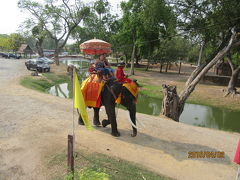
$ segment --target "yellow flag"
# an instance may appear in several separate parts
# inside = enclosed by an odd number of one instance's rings
[[[83,96],[80,86],[79,82],[78,77],[75,71],[74,72],[74,108],[77,108],[79,110],[79,114],[80,113],[83,120],[84,124],[85,125],[87,129],[92,130],[93,128],[90,123],[88,117],[87,110],[86,112],[86,107]]]

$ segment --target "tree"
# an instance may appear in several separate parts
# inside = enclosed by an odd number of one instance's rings
[[[180,13],[179,14],[181,18],[179,19],[182,29],[189,31],[189,35],[197,37],[201,36],[205,44],[209,44],[209,46],[212,46],[212,52],[208,54],[205,63],[195,69],[191,75],[186,82],[184,90],[178,95],[175,87],[164,85],[164,98],[162,106],[162,114],[175,120],[175,121],[179,121],[179,118],[184,108],[185,103],[187,99],[194,90],[196,86],[204,75],[208,72],[208,70],[220,60],[224,58],[231,49],[239,43],[239,39],[237,36],[237,32],[239,32],[239,19],[240,15],[238,10],[240,6],[240,2],[236,1],[218,1],[213,0],[209,1],[178,0],[174,2],[177,6]]]
[[[100,22],[102,19],[102,14],[106,14],[105,13],[109,12],[109,2],[106,0],[99,0],[94,3],[94,8],[97,13],[99,16]]]
[[[9,39],[9,35],[1,34],[0,37],[0,48],[2,51],[6,50],[10,50],[11,47]]]
[[[16,52],[24,41],[25,41],[24,37],[17,33],[13,33],[9,35],[0,35],[0,49],[10,51],[8,50],[13,50],[11,51]]]
[[[129,52],[130,47],[132,51],[131,54],[131,74],[134,74],[134,60],[136,56],[136,63],[138,63],[138,59],[142,57],[147,58],[151,56],[156,48],[158,48],[160,43],[161,39],[164,39],[171,34],[172,35],[175,31],[175,17],[171,7],[166,4],[164,0],[130,0],[127,2],[122,2],[121,7],[123,11],[123,16],[120,20],[120,30],[118,34],[119,40],[120,40],[121,50]]]
[[[170,64],[173,62],[178,62],[184,60],[186,60],[186,62],[189,58],[190,57],[192,61],[196,61],[196,57],[194,57],[194,55],[196,56],[196,52],[194,52],[194,48],[196,48],[196,44],[195,46],[189,39],[186,39],[182,37],[173,37],[170,39],[162,40],[160,44],[158,49],[153,53],[153,57],[152,58],[155,62],[159,62],[160,64],[160,74],[162,71],[162,66],[165,62],[167,64],[166,67],[166,71],[167,73],[168,65],[169,64]],[[180,66],[179,68],[179,73],[180,71]]]
[[[225,90],[226,94],[224,95],[227,96],[230,94],[235,95],[240,93],[236,91],[238,90],[236,88],[238,78],[240,71],[240,59],[239,48],[233,48],[233,50],[228,53],[226,57],[227,60],[231,68],[232,74],[227,87]]]
[[[16,52],[19,48],[21,45],[25,40],[20,34],[16,33],[12,33],[12,35],[11,33],[9,37],[10,45],[10,49],[14,52]]]
[[[21,0],[17,3],[19,7],[28,11],[29,11],[36,21],[41,22],[45,31],[47,31],[48,35],[54,40],[55,46],[54,58],[57,65],[59,65],[59,54],[62,49],[65,45],[71,33],[89,13],[89,8],[83,5],[79,0],[75,1],[65,0],[60,1],[58,0],[46,0],[44,4],[41,4],[33,1],[27,0]]]
[[[87,40],[95,38],[104,40],[111,43],[113,45],[113,49],[114,51],[115,40],[113,37],[116,32],[118,28],[117,16],[110,14],[110,4],[106,1],[98,0],[100,1],[97,1],[91,6],[89,15],[83,20],[83,26],[79,26],[75,28],[71,35],[73,38],[77,40],[76,45],[77,46],[83,42]]]

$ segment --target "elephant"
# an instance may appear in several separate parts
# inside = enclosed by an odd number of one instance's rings
[[[134,125],[136,125],[136,99],[126,87],[122,86],[122,83],[120,83],[114,78],[110,78],[110,79],[106,81],[101,93],[101,105],[104,105],[105,107],[108,120],[103,120],[102,122],[102,126],[105,127],[110,124],[111,124],[112,132],[111,131],[112,136],[119,137],[120,135],[119,130],[118,132],[116,117],[115,111],[115,107],[116,105],[115,100],[119,95],[121,92],[121,104],[126,107],[129,112],[131,120]],[[96,126],[100,126],[101,124],[99,120],[99,112],[100,108],[98,108],[94,107],[94,113],[93,124]],[[137,134],[137,130],[136,128],[132,126],[133,131],[131,135],[134,138]],[[79,115],[78,122],[80,125],[84,125],[83,121],[80,114]]]

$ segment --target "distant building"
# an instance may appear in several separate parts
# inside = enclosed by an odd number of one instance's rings
[[[18,51],[16,52],[18,53],[22,56],[24,56],[24,58],[27,58],[28,54],[29,55],[31,59],[31,55],[35,53],[33,51],[28,44],[21,44],[21,45]]]

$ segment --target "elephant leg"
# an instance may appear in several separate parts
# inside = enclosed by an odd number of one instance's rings
[[[109,120],[111,124],[112,132],[111,134],[116,137],[119,137],[120,135],[119,131],[118,133],[116,118],[115,111],[115,103],[111,104],[110,104],[106,106],[105,107],[108,118],[108,120]]]
[[[80,125],[84,125],[84,123],[82,119],[81,115],[78,110],[77,108],[78,116],[79,114],[78,121],[79,126]]]
[[[128,109],[132,123],[135,125],[136,125],[136,104],[133,103],[133,104],[128,107]],[[137,134],[137,129],[136,128],[132,126],[133,132],[131,135],[133,137],[135,137]]]
[[[111,124],[109,120],[104,119],[102,122],[102,126],[105,127],[110,124]]]
[[[92,108],[94,109],[94,113],[93,124],[96,126],[100,126],[101,124],[99,120],[99,112],[100,108]]]

